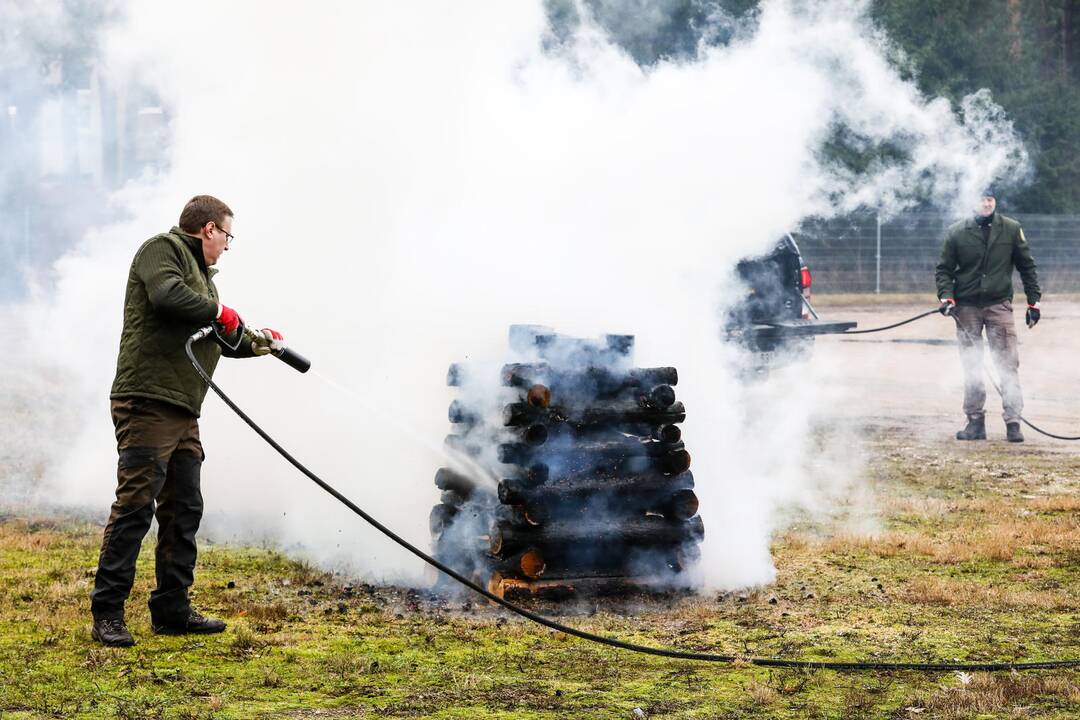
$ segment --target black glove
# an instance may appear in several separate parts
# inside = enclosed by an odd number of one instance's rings
[[[1025,319],[1028,328],[1032,328],[1040,321],[1041,313],[1037,303],[1033,305],[1029,305],[1026,312]]]
[[[938,311],[944,316],[950,316],[955,309],[956,305],[955,300],[948,298],[941,299],[941,304]]]

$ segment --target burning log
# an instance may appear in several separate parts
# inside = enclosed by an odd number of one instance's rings
[[[551,399],[551,391],[545,385],[539,384],[534,384],[528,391],[526,397],[526,403],[533,408],[546,408],[550,405]]]
[[[541,552],[550,547],[570,547],[576,545],[601,546],[606,545],[633,546],[671,545],[689,542],[700,542],[705,534],[700,516],[681,522],[673,522],[661,517],[645,516],[617,522],[602,521],[593,523],[569,521],[554,522],[543,526],[541,533],[535,528],[526,528],[503,521],[495,522],[488,533],[491,555],[500,556],[530,546],[537,547]]]
[[[504,559],[496,559],[493,563],[493,569],[504,576],[521,577],[531,579],[535,579],[543,575],[546,569],[546,561],[540,552],[534,548],[529,548]]]
[[[693,565],[699,559],[700,553],[695,544],[653,546],[642,548],[626,547],[590,553],[560,552],[544,556],[545,566],[543,577],[550,580],[598,578],[623,578],[644,575],[654,576],[659,573],[677,573]],[[522,577],[520,573],[507,572],[503,574]]]

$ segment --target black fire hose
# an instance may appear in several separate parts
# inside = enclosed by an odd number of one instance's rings
[[[1057,660],[1037,662],[936,663],[810,661],[773,658],[743,657],[645,646],[587,632],[560,623],[521,607],[489,591],[416,547],[381,523],[315,474],[287,451],[235,404],[201,367],[192,350],[192,344],[213,332],[212,328],[204,328],[190,337],[185,343],[185,352],[197,372],[215,393],[253,430],[285,459],[305,476],[369,524],[410,553],[492,602],[518,615],[550,629],[588,641],[616,648],[660,657],[721,663],[741,663],[769,667],[803,669],[826,669],[844,671],[883,670],[954,671],[1010,671],[1052,669],[1080,667],[1080,660]]]
[[[861,330],[849,330],[841,334],[845,335],[866,334],[879,332],[896,328],[913,322],[933,314],[940,313],[940,308],[936,308],[897,323],[876,328]]]

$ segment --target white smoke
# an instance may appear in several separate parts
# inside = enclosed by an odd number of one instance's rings
[[[58,264],[59,291],[17,314],[32,321],[18,355],[20,372],[42,397],[64,399],[38,408],[42,432],[10,455],[48,448],[48,461],[24,479],[40,477],[36,500],[106,510],[114,485],[115,452],[107,410],[128,263],[138,242],[171,226],[190,195],[212,193],[234,207],[236,242],[219,264],[222,299],[255,324],[276,327],[327,376],[349,387],[350,393],[269,360],[222,361],[216,378],[269,431],[351,498],[416,543],[427,545],[427,511],[439,496],[432,483],[452,392],[443,385],[450,361],[501,359],[510,323],[538,323],[576,334],[636,333],[638,365],[676,365],[706,532],[703,567],[710,587],[735,587],[771,580],[770,538],[787,508],[827,509],[857,481],[861,458],[845,436],[816,448],[814,428],[826,424],[844,389],[820,384],[819,365],[781,372],[767,385],[744,388],[731,373],[718,338],[719,307],[733,291],[726,279],[736,258],[763,250],[802,219],[864,205],[895,210],[924,192],[944,206],[966,209],[987,179],[1024,172],[1026,158],[1008,123],[984,94],[970,99],[959,122],[945,101],[926,99],[889,63],[893,53],[866,20],[864,3],[765,1],[755,26],[726,48],[703,48],[693,62],[662,62],[645,71],[588,20],[559,52],[544,52],[545,16],[541,2],[314,2],[304,6],[202,0],[181,5],[131,2],[126,22],[105,40],[112,70],[153,84],[172,107],[171,172],[161,183],[127,189],[115,200],[136,213],[129,223],[88,233],[80,248]],[[218,539],[265,540],[377,577],[419,578],[420,564],[371,530],[281,461],[212,396],[203,408],[205,533]],[[909,159],[874,168],[867,181],[823,165],[819,148],[841,122],[869,143],[901,145]]]

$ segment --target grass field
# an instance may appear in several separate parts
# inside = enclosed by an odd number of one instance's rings
[[[172,718],[355,717],[526,718],[1074,718],[1080,716],[1080,671],[1052,671],[1021,674],[893,673],[846,674],[707,665],[635,655],[586,644],[507,616],[469,597],[440,599],[397,588],[375,587],[332,576],[266,549],[203,547],[194,599],[201,609],[230,621],[227,633],[206,637],[157,637],[150,633],[145,603],[152,574],[150,547],[145,548],[128,620],[140,643],[133,649],[106,649],[91,641],[86,609],[101,528],[77,520],[7,516],[0,523],[0,718]],[[775,585],[723,595],[623,599],[562,608],[563,619],[577,627],[639,642],[723,653],[823,659],[961,660],[1080,658],[1080,459],[1037,446],[929,444],[898,428],[878,429],[869,470],[883,521],[881,534],[863,537],[821,524],[800,523],[775,540],[772,550],[779,574]]]

